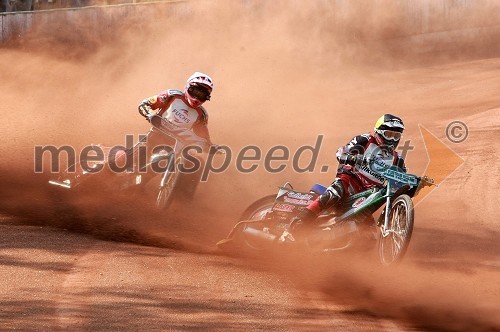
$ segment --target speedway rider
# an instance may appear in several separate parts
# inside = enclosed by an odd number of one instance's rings
[[[213,80],[207,75],[200,72],[196,72],[187,79],[184,91],[170,89],[145,99],[138,106],[139,113],[154,125],[158,119],[157,114],[176,126],[191,130],[198,136],[206,139],[208,144],[211,145],[209,132],[207,127],[208,121],[208,114],[202,104],[210,99],[213,88]],[[147,145],[151,147],[163,144],[166,137],[152,130],[147,136]]]
[[[138,107],[139,113],[143,116],[155,127],[161,127],[162,118],[166,120],[176,127],[192,132],[194,136],[198,136],[205,140],[203,148],[212,148],[217,152],[218,146],[211,143],[207,125],[208,121],[208,115],[206,111],[202,106],[205,101],[210,100],[212,90],[214,85],[212,79],[206,74],[200,72],[196,72],[188,78],[183,91],[171,89],[163,91],[158,94],[142,100]],[[133,148],[128,150],[124,154],[117,155],[116,159],[119,163],[125,157],[139,153],[138,147],[142,145],[146,146],[147,155],[151,155],[159,147],[171,146],[176,143],[173,139],[155,130],[150,130],[145,137],[140,140]],[[153,177],[154,173],[150,172],[143,175],[143,179],[142,183],[146,183]],[[199,173],[202,169],[198,169],[195,173]]]
[[[374,187],[382,187],[385,180],[373,172],[369,166],[358,163],[356,156],[365,158],[365,160],[382,160],[387,166],[396,165],[406,172],[404,160],[395,150],[400,140],[405,127],[401,118],[390,114],[385,114],[376,121],[373,134],[364,134],[356,136],[345,146],[338,149],[336,156],[340,163],[335,180],[319,197],[299,213],[292,221],[288,230],[280,237],[280,241],[285,243],[296,241],[291,232],[295,232],[304,226],[311,225],[319,214],[325,210],[336,206],[347,197]]]

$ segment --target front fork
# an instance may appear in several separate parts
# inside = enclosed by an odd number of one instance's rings
[[[168,176],[172,171],[175,166],[174,164],[175,162],[175,156],[172,152],[169,157],[167,168],[165,172],[163,173],[162,178],[160,184],[160,188],[161,188],[165,187],[168,177]]]
[[[387,184],[386,195],[386,200],[384,224],[382,231],[383,238],[384,237],[385,237],[390,233],[386,230],[388,230],[389,224],[389,217],[391,206],[391,199],[390,192],[391,188],[390,187],[390,183]]]

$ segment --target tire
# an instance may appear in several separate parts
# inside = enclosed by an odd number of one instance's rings
[[[389,217],[388,235],[384,237],[383,234],[380,235],[378,245],[378,252],[380,261],[383,265],[388,266],[400,262],[407,250],[411,239],[414,222],[414,209],[412,200],[408,195],[404,194],[397,197],[392,204]]]
[[[165,182],[165,186],[160,187],[158,193],[156,201],[156,208],[160,210],[166,210],[171,204],[173,200],[174,196],[174,191],[178,181],[179,177],[179,173],[177,169],[180,159],[177,159],[173,171],[170,171]]]
[[[243,221],[254,221],[252,222],[246,222],[239,224],[234,228],[229,237],[217,243],[217,247],[229,255],[246,256],[254,256],[264,250],[268,249],[270,246],[260,242],[245,233],[248,228],[252,228],[256,230],[262,230],[264,226],[264,223],[259,221],[265,218],[265,213],[271,209],[277,196],[275,194],[266,196],[256,201],[246,208],[238,220]]]
[[[269,211],[272,207],[276,198],[276,194],[272,194],[274,195],[269,195],[262,198],[256,201],[249,206],[242,214],[239,219],[240,221],[245,220],[261,220],[265,217],[265,212]]]

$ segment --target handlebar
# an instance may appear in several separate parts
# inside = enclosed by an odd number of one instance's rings
[[[147,117],[149,121],[153,126],[154,128],[167,135],[177,140],[179,140],[185,143],[195,143],[202,144],[206,146],[210,145],[207,139],[201,137],[197,135],[191,130],[185,128],[179,127],[173,124],[169,121],[162,117],[158,115],[154,114]]]
[[[358,163],[358,161],[362,161],[364,157],[362,154],[356,154],[344,153],[340,156],[339,161],[341,163],[351,165]]]
[[[434,185],[437,186],[437,185],[433,179],[429,177],[424,175],[425,176],[421,177],[420,182],[423,188],[424,187],[429,186],[429,187]]]
[[[376,163],[380,158],[372,156],[367,157],[362,154],[353,154],[345,153],[339,158],[339,162],[347,164],[354,166],[355,165],[362,165],[367,164],[372,165]],[[420,181],[420,187],[433,186],[438,186],[433,179],[425,175],[421,177],[417,177]],[[374,171],[384,176],[383,172],[379,172],[378,170],[372,169]],[[383,165],[383,162],[380,164]]]
[[[208,140],[197,135],[191,130],[184,128],[176,126],[169,121],[162,117],[156,114],[148,114],[151,115],[146,117],[156,130],[160,131],[164,134],[184,143],[186,145],[190,143],[200,145],[205,149],[207,149],[210,154],[225,154],[225,150],[219,145],[215,144],[210,144]]]

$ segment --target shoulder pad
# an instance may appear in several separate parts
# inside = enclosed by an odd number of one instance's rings
[[[354,137],[352,139],[344,148],[346,152],[351,153],[356,152],[362,154],[363,154],[370,139],[371,138],[369,134],[362,134]]]

